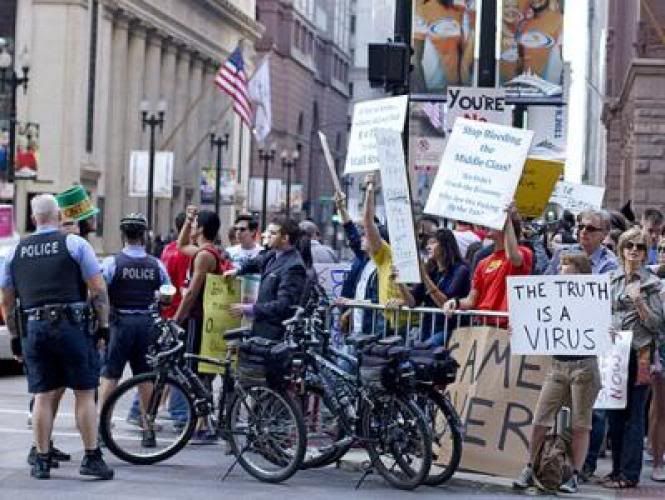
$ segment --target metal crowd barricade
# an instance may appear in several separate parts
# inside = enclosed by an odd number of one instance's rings
[[[378,334],[382,337],[394,334],[399,334],[405,337],[407,344],[411,344],[415,341],[423,341],[426,334],[423,330],[425,323],[430,323],[429,335],[438,334],[443,334],[443,345],[447,345],[448,337],[450,333],[460,326],[488,326],[505,327],[508,316],[507,312],[476,310],[455,311],[448,317],[441,308],[421,307],[410,308],[405,306],[390,307],[365,301],[346,301],[343,305],[332,306],[332,314],[328,315],[328,326],[332,329],[334,342],[336,336],[341,334],[339,322],[339,312],[340,308],[345,310],[362,311],[362,315],[371,314],[371,321],[361,320],[364,324],[364,328],[351,324],[347,333]],[[337,343],[343,343],[341,338],[337,337]],[[436,321],[442,317],[443,323]],[[367,324],[372,325],[368,330]]]

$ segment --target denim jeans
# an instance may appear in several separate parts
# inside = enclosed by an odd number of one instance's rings
[[[630,379],[627,397],[627,407],[623,410],[608,410],[609,430],[612,443],[612,475],[621,475],[626,479],[632,481],[639,481],[642,467],[645,430],[645,408],[649,385],[633,386]]]
[[[172,419],[177,421],[186,422],[189,412],[189,407],[186,399],[182,392],[171,386],[171,389],[169,394],[168,411]],[[138,393],[136,391],[128,417],[129,418],[139,418],[140,414],[140,406]]]
[[[592,416],[592,426],[588,451],[584,465],[584,469],[593,473],[597,467],[597,461],[606,431],[606,410],[594,410]]]

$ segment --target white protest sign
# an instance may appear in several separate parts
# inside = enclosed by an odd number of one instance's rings
[[[374,132],[378,127],[402,132],[406,115],[408,102],[408,96],[404,95],[395,97],[359,102],[354,107],[352,123],[347,152],[345,168],[345,174],[376,171],[380,168]]]
[[[632,338],[632,331],[618,331],[616,341],[606,353],[598,356],[598,362],[601,378],[602,387],[594,405],[594,409],[625,409],[627,402],[627,389],[629,360]]]
[[[452,130],[456,119],[461,118],[510,126],[513,119],[512,113],[513,106],[506,104],[505,90],[474,87],[448,87],[446,103],[447,110],[445,114],[446,130],[449,134]]]
[[[495,229],[502,229],[506,218],[505,208],[512,200],[521,175],[533,135],[531,131],[459,118],[455,122],[452,134],[449,139],[424,211],[429,214],[486,226]]]
[[[380,164],[383,196],[386,212],[392,254],[393,264],[399,271],[397,282],[402,283],[420,283],[419,255],[416,242],[407,175],[400,132],[388,129],[377,129],[375,133]]]
[[[553,193],[549,201],[560,205],[562,209],[571,211],[573,214],[577,214],[586,209],[593,209],[597,210],[601,208],[605,191],[604,187],[591,185],[577,184],[564,181],[558,181],[556,185]]]
[[[611,304],[609,275],[516,276],[507,277],[509,316],[512,329],[511,350],[513,354],[576,355],[591,355],[605,353],[611,349],[612,343],[609,332],[611,324]]]

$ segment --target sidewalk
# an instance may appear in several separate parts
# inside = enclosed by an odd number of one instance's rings
[[[589,483],[581,484],[577,494],[567,494],[559,493],[559,497],[582,499],[612,499],[616,498],[627,499],[635,498],[646,499],[665,499],[665,483],[654,482],[650,479],[652,467],[651,462],[645,463],[642,470],[641,481],[637,488],[622,490],[613,490],[602,487],[596,482],[611,471],[611,460],[608,452],[607,457],[598,459],[598,469]],[[513,478],[506,478],[475,473],[457,471],[450,482],[458,486],[466,486],[485,493],[492,490],[520,492],[512,489]],[[347,470],[356,471],[362,471],[369,463],[369,458],[364,450],[352,449],[340,462],[340,467]],[[548,497],[535,488],[531,488],[522,492],[526,496]]]

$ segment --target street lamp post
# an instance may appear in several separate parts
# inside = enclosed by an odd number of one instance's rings
[[[29,67],[29,62],[27,48],[24,49],[21,56],[21,62],[22,76],[19,76],[13,67],[13,62],[11,54],[7,51],[7,44],[5,40],[0,38],[0,93],[5,93],[5,86],[9,86],[10,94],[9,127],[8,175],[8,182],[13,182],[15,178],[15,151],[17,115],[17,90],[19,86],[23,86],[24,94],[27,92]],[[16,195],[16,189],[14,189],[14,198]]]
[[[267,226],[267,193],[268,175],[269,165],[274,161],[275,155],[275,147],[273,144],[269,151],[262,148],[259,148],[258,152],[260,161],[263,162],[264,169],[263,176],[263,187],[262,210],[262,229],[265,230]]]
[[[152,231],[153,225],[153,208],[154,186],[155,150],[155,140],[156,130],[157,126],[161,132],[163,130],[164,116],[167,105],[164,99],[159,101],[157,108],[157,113],[150,113],[150,103],[146,100],[141,101],[140,106],[143,132],[148,126],[150,130],[149,163],[148,182],[147,205],[147,215],[148,229]]]
[[[299,148],[291,151],[286,150],[286,149],[281,152],[282,167],[287,169],[286,199],[286,217],[289,218],[290,216],[291,200],[291,171],[295,166],[300,154]]]
[[[219,216],[220,202],[221,177],[222,165],[222,147],[228,150],[228,144],[229,134],[225,132],[224,137],[216,135],[213,129],[210,134],[210,139],[211,149],[217,147],[216,175],[215,184],[215,211]]]

